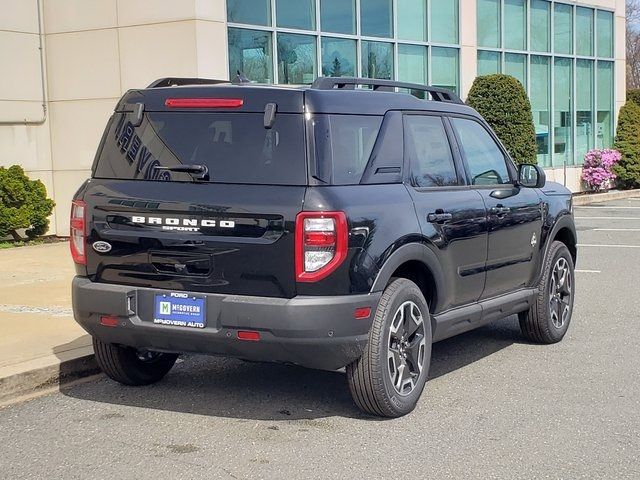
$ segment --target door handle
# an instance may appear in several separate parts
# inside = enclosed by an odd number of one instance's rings
[[[511,212],[511,209],[500,204],[499,204],[494,207],[490,207],[490,213],[491,213],[498,216],[503,216]]]
[[[446,213],[441,209],[439,209],[434,212],[427,214],[427,221],[431,223],[443,223],[452,220],[453,217],[451,213]]]

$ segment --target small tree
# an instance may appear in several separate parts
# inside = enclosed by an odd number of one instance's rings
[[[519,164],[526,163],[537,163],[536,155],[537,151],[535,132],[530,102],[522,85],[516,78],[501,74],[476,77],[466,102],[481,114],[493,129],[508,151],[515,162]]]
[[[19,166],[15,165],[8,168],[0,167],[0,239],[10,235],[15,239],[19,240],[18,229],[26,229],[27,236],[32,239],[43,234],[47,231],[49,223],[48,217],[51,213],[55,204],[52,200],[47,198],[46,188],[40,180],[31,180],[25,175],[24,170]]]
[[[624,188],[635,188],[640,187],[640,106],[634,101],[627,101],[620,110],[618,119],[617,134],[615,139],[614,148],[620,152],[622,156],[620,162],[613,167],[614,172],[618,178],[618,184]]]

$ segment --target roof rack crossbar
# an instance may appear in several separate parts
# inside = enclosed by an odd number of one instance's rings
[[[158,88],[174,86],[193,85],[208,85],[230,83],[228,80],[208,79],[204,78],[188,78],[170,77],[166,77],[157,80],[151,83],[147,88]]]
[[[396,87],[415,91],[423,91],[428,93],[434,101],[464,104],[459,96],[450,90],[443,88],[429,86],[405,82],[389,80],[349,77],[320,77],[312,84],[311,88],[321,90],[346,89],[355,89],[356,86],[370,86],[373,91],[395,91]]]

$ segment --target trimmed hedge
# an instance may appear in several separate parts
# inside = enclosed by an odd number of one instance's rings
[[[640,105],[640,89],[630,89],[628,90],[627,91],[627,96],[626,100],[628,101],[632,101],[639,105]]]
[[[623,188],[640,188],[640,105],[634,101],[630,99],[620,110],[618,119],[617,132],[614,144],[614,148],[620,152],[622,157],[619,163],[613,167],[613,171],[617,175],[618,185]]]
[[[467,103],[481,114],[493,129],[513,159],[517,164],[528,163],[537,164],[537,146],[530,101],[522,84],[514,77],[501,74],[495,74],[476,78],[469,93]]]
[[[52,212],[55,203],[47,197],[46,187],[40,180],[31,180],[25,175],[24,170],[19,166],[15,165],[8,168],[0,167],[0,239],[10,235],[17,240],[21,239],[16,230],[26,229],[27,236],[31,239],[44,234],[48,230],[49,222],[48,217]]]

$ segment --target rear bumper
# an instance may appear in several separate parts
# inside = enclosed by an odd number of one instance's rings
[[[72,286],[73,308],[75,319],[88,333],[104,342],[168,352],[187,352],[227,356],[252,360],[291,363],[313,368],[338,369],[361,357],[368,339],[368,334],[381,293],[357,295],[314,297],[295,297],[290,299],[197,293],[206,297],[207,321],[206,327],[201,329],[153,324],[154,295],[169,291],[110,284],[95,283],[84,277],[75,277]],[[260,331],[260,341],[243,341],[236,339],[239,330]],[[100,324],[101,315],[118,316],[121,320],[117,327],[108,327]],[[353,311],[360,307],[372,307],[370,318],[356,321]]]

